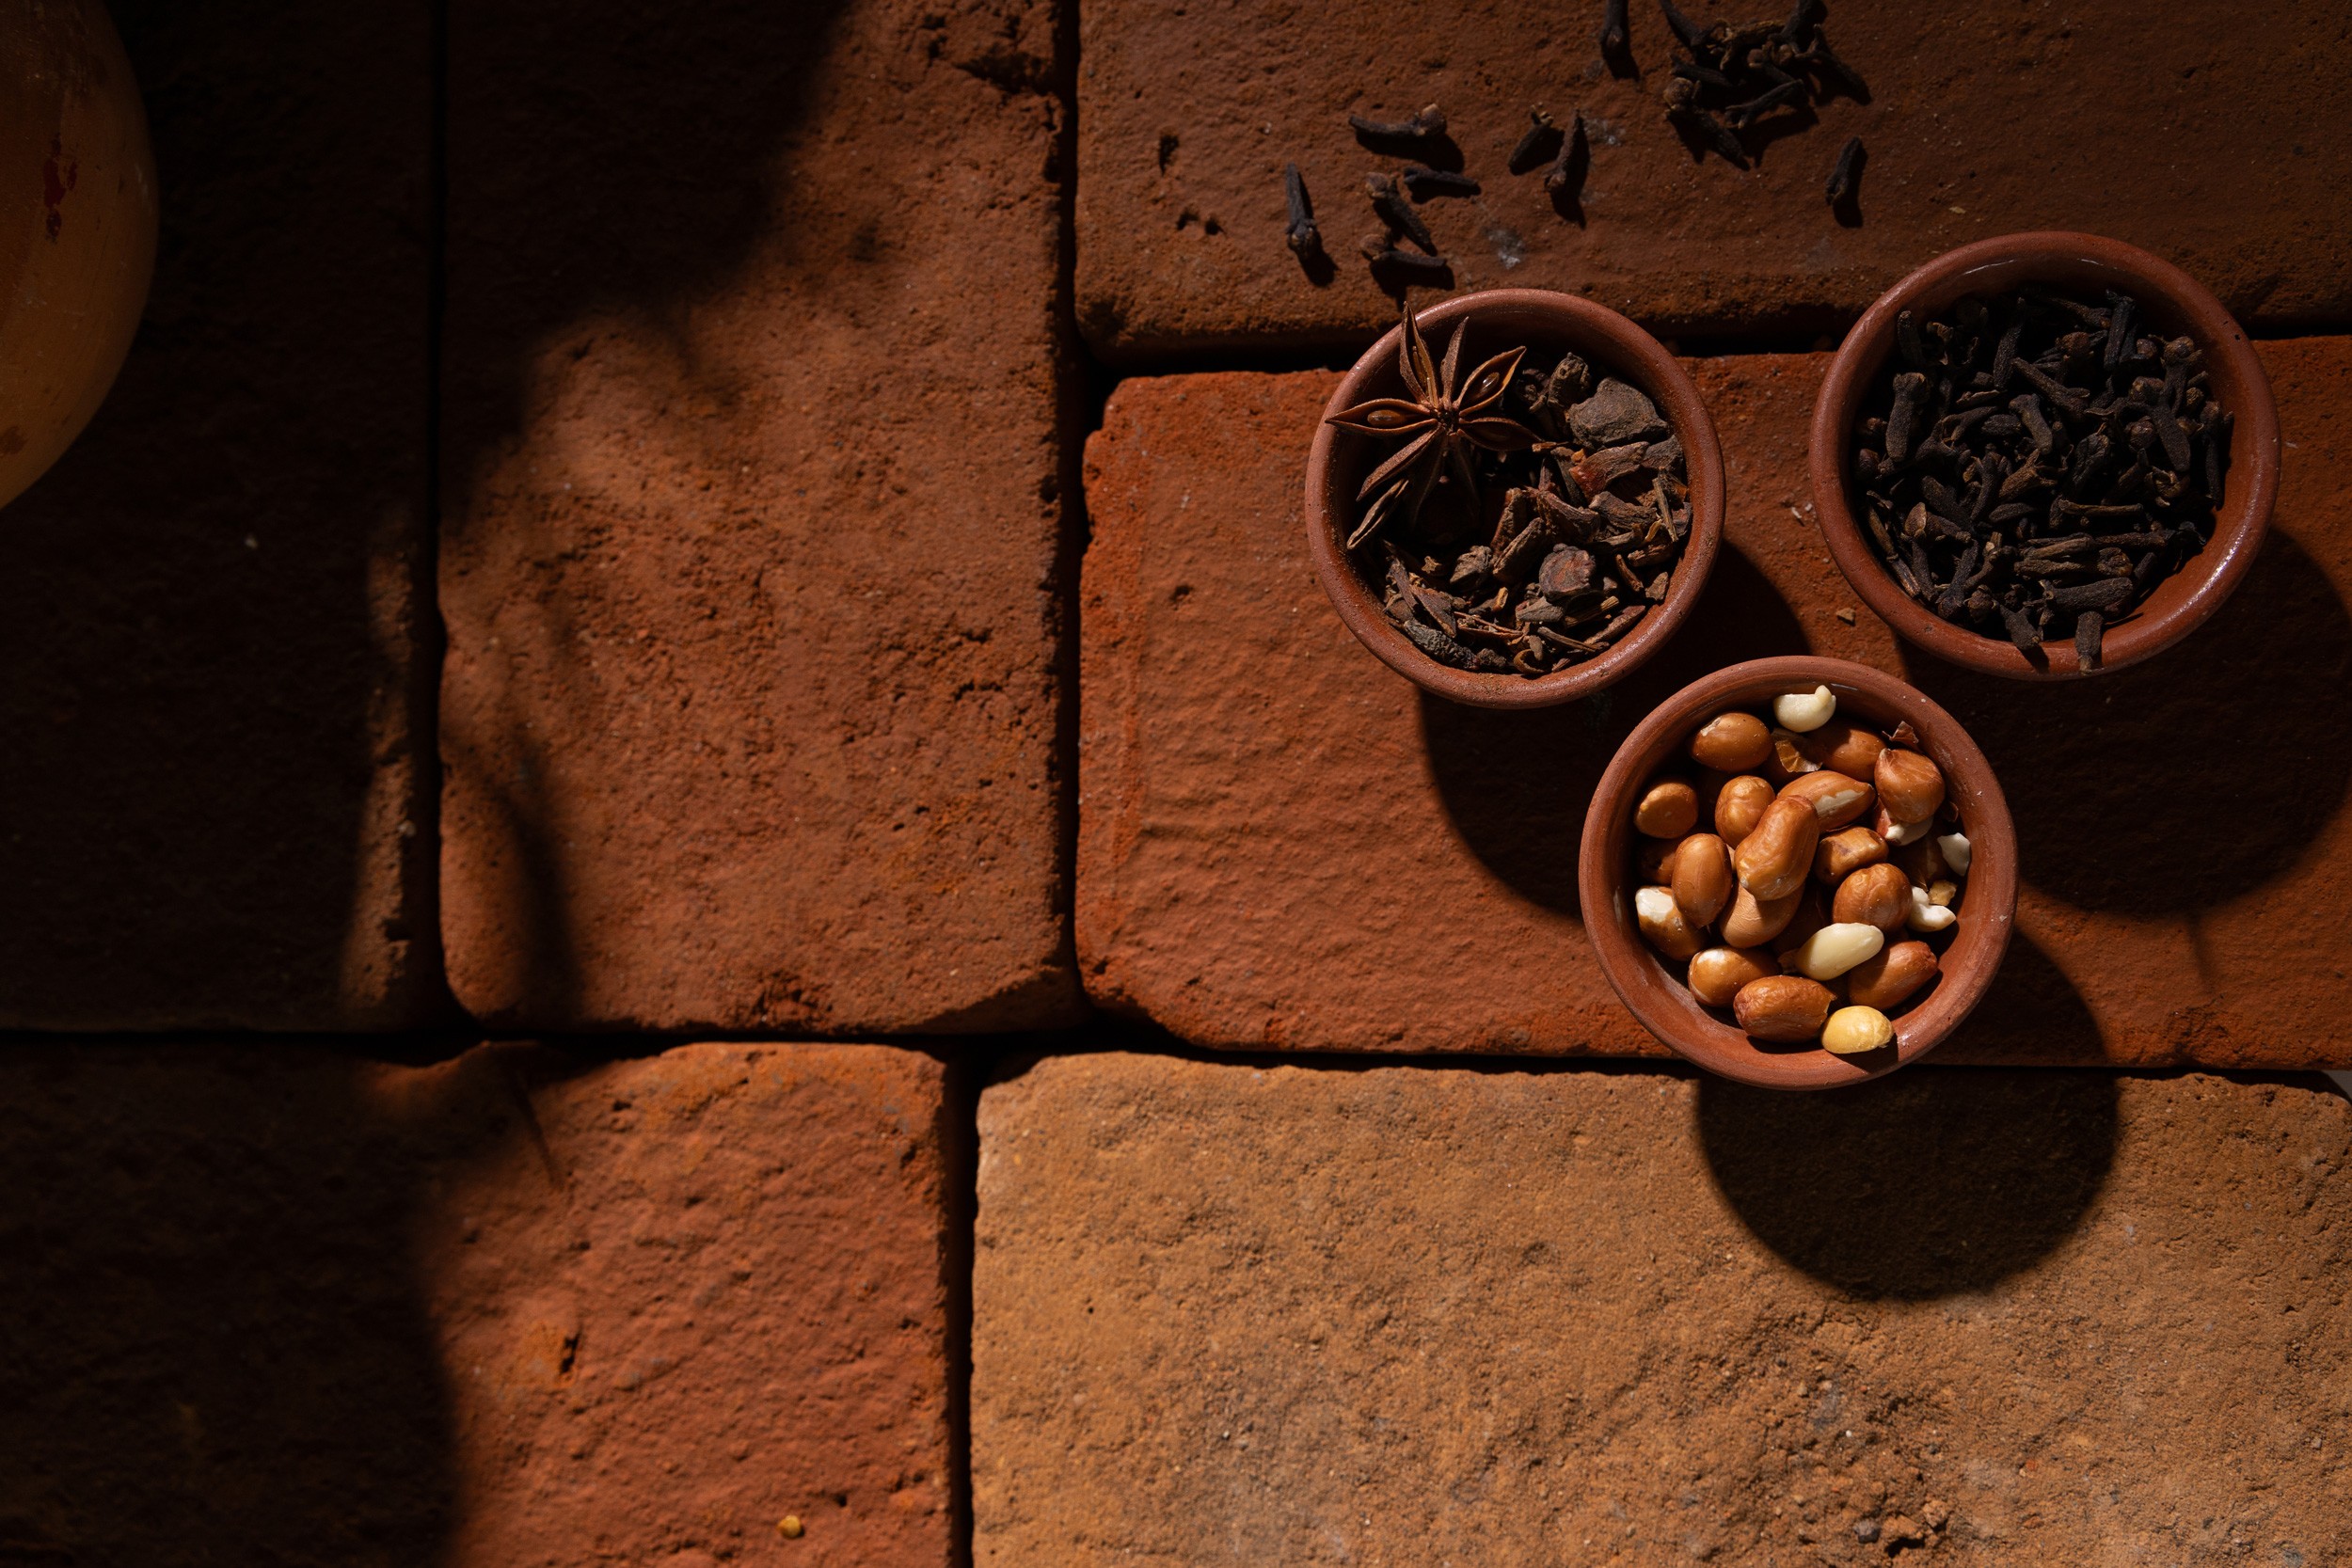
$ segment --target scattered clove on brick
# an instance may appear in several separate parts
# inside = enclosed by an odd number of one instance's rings
[[[1381,121],[1352,114],[1348,117],[1350,126],[1359,137],[1372,141],[1425,141],[1443,135],[1447,129],[1447,119],[1439,106],[1433,103],[1425,106],[1408,119],[1402,121]]]
[[[1692,523],[1681,443],[1647,396],[1628,383],[1600,373],[1574,352],[1491,343],[1473,370],[1462,370],[1470,324],[1459,324],[1434,354],[1408,305],[1404,313],[1397,370],[1406,396],[1376,398],[1330,417],[1343,430],[1404,445],[1379,454],[1360,488],[1344,544],[1359,573],[1382,597],[1388,617],[1431,659],[1462,670],[1537,678],[1597,657],[1624,638],[1671,592]]]
[[[2105,634],[2207,543],[2226,483],[2233,416],[2216,400],[2201,351],[2190,338],[2154,335],[2137,300],[2116,291],[2094,302],[2042,289],[1963,298],[1934,321],[1899,316],[1894,356],[1854,430],[1853,467],[1869,541],[1905,594],[1945,620],[2031,653],[2052,641],[2073,641],[2083,670],[2101,667]]]
[[[1290,249],[1303,260],[1322,251],[1322,242],[1319,230],[1313,219],[1311,207],[1302,175],[1296,163],[1289,162],[1283,167],[1288,217],[1286,240]]]
[[[1746,167],[1752,155],[1740,136],[1777,110],[1809,113],[1804,106],[1841,91],[1867,100],[1867,85],[1834,51],[1822,30],[1820,0],[1798,0],[1785,24],[1761,23],[1736,29],[1722,22],[1701,27],[1668,0],[1660,0],[1661,10],[1684,56],[1674,63],[1661,97],[1669,122],[1738,166]]]

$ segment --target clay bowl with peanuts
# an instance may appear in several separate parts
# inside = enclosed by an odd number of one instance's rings
[[[1950,715],[1917,690],[1879,670],[1841,660],[1806,657],[1760,659],[1721,670],[1687,687],[1647,716],[1621,746],[1596,788],[1580,846],[1579,889],[1587,938],[1609,983],[1645,1028],[1685,1058],[1721,1075],[1763,1087],[1823,1090],[1883,1075],[1930,1053],[1960,1025],[1989,989],[2009,944],[2016,895],[2016,836],[2005,798],[1984,755]]]
[[[2218,610],[2249,572],[2265,537],[2279,485],[2281,436],[2266,374],[2245,331],[2212,293],[2178,267],[2134,246],[2094,235],[2047,230],[1993,238],[1960,247],[1921,265],[1878,299],[1849,333],[1827,372],[1809,436],[1809,469],[1819,526],[1839,569],[1870,608],[1906,640],[1945,660],[1993,674],[2028,680],[2070,679],[2142,662],[2185,638]],[[2137,301],[2138,325],[2162,337],[2186,336],[2201,353],[2212,400],[2232,416],[2227,468],[2206,542],[2106,629],[2094,668],[2085,670],[2073,641],[2054,638],[2027,652],[2007,638],[1947,620],[1906,592],[1866,533],[1865,504],[1855,465],[1859,423],[1898,352],[1899,320],[1931,321],[1969,296],[2045,289],[2093,301],[2118,290]]]
[[[1306,483],[1305,520],[1312,569],[1342,620],[1370,653],[1426,691],[1466,705],[1494,708],[1545,707],[1588,696],[1621,679],[1655,655],[1686,621],[1705,587],[1720,541],[1725,499],[1724,468],[1714,428],[1695,385],[1660,341],[1618,313],[1578,296],[1533,289],[1503,289],[1456,296],[1417,313],[1419,330],[1433,356],[1440,356],[1461,331],[1463,372],[1511,348],[1527,345],[1531,361],[1569,351],[1586,360],[1596,377],[1621,380],[1645,397],[1680,448],[1689,527],[1662,599],[1645,609],[1639,621],[1598,652],[1566,667],[1534,675],[1451,667],[1422,650],[1386,610],[1382,594],[1365,575],[1368,548],[1347,544],[1367,511],[1359,494],[1397,444],[1327,422],[1330,417],[1377,399],[1401,399],[1409,393],[1398,365],[1404,327],[1391,328],[1357,362],[1336,390],[1312,438]]]

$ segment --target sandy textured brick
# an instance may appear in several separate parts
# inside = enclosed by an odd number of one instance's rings
[[[2351,1063],[2352,990],[2323,911],[2352,896],[2352,744],[2333,719],[2352,670],[2352,454],[2331,415],[2352,393],[2352,342],[2328,338],[2265,344],[2291,448],[2274,532],[2252,574],[2217,619],[2169,657],[2094,681],[2045,688],[1967,676],[1901,648],[1839,577],[1811,523],[1804,435],[1827,356],[1742,356],[1688,361],[1716,420],[1731,475],[1725,547],[1691,625],[1643,672],[1589,703],[1519,714],[1478,712],[1424,697],[1361,651],[1310,575],[1298,506],[1307,443],[1336,378],[1327,372],[1189,375],[1122,382],[1087,451],[1091,539],[1085,568],[1078,946],[1091,994],[1198,1042],[1228,1048],[1660,1053],[1617,1004],[1584,945],[1573,876],[1585,800],[1618,742],[1659,699],[1708,669],[1764,655],[1820,652],[1902,672],[1960,716],[1998,768],[2019,825],[2024,880],[2016,936],[1994,992],[1945,1052],[1951,1059],[2286,1067]]]
[[[1772,1563],[2335,1563],[2352,1554],[2350,1302],[2352,1107],[2315,1077],[2289,1083],[1922,1068],[1855,1092],[1791,1097],[1655,1070],[1259,1067],[1110,1053],[1046,1060],[983,1093],[975,1302],[973,1458],[977,1564],[1343,1564]]]
[[[443,698],[445,927],[453,988],[478,1016],[539,1025],[850,1031],[1009,1027],[1065,1018],[1075,1003],[1067,953],[1057,550],[1064,506],[1056,278],[1059,129],[1054,8],[1041,0],[970,0],[920,12],[864,0],[814,12],[737,2],[670,14],[628,7],[462,6],[451,18],[449,333],[441,605],[450,633]]]
[[[2258,325],[2290,327],[2352,318],[2352,227],[2336,194],[2352,175],[2352,149],[2322,131],[2352,109],[2352,47],[2328,8],[2271,3],[2233,8],[2224,24],[2190,0],[1979,8],[1836,6],[1826,32],[1872,93],[1762,122],[1752,170],[1696,153],[1664,119],[1658,97],[1676,54],[1657,6],[1630,7],[1634,75],[1604,70],[1594,42],[1602,8],[1509,0],[1470,8],[1399,7],[1355,0],[1308,8],[1258,0],[1211,8],[1092,1],[1082,8],[1077,225],[1079,321],[1097,352],[1123,362],[1213,347],[1341,343],[1394,315],[1358,249],[1380,227],[1360,188],[1366,174],[1399,171],[1407,157],[1359,145],[1347,116],[1399,120],[1434,99],[1449,117],[1449,138],[1429,160],[1464,168],[1482,183],[1477,198],[1431,199],[1421,209],[1461,289],[1518,285],[1575,289],[1668,331],[1820,330],[1859,310],[1904,271],[1964,241],[2053,227],[2113,235],[2177,260]],[[1580,109],[1589,126],[1590,166],[1579,197],[1555,203],[1538,173],[1511,176],[1505,162],[1537,105],[1565,126]],[[1282,166],[1295,159],[1306,174],[1330,265],[1305,269],[1285,245]],[[1823,184],[1848,136],[1868,149],[1851,225],[1826,204]]]
[[[271,0],[234,8],[120,0],[111,7],[146,100],[162,188],[160,255],[142,328],[106,404],[57,466],[0,514],[0,1028],[362,1029],[399,1026],[444,1010],[433,897],[429,588],[431,6],[321,7]]]
[[[0,1241],[12,1260],[0,1289],[0,1557],[29,1561],[558,1568],[604,1563],[695,1568],[718,1560],[944,1568],[951,1561],[947,1221],[961,1135],[946,1125],[945,1069],[930,1055],[872,1046],[695,1046],[605,1064],[522,1048],[485,1048],[437,1068],[386,1067],[315,1047],[183,1044],[18,1047],[0,1053]],[[797,1541],[776,1532],[787,1514],[804,1521]]]

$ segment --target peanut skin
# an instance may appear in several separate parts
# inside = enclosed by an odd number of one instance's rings
[[[1768,954],[1726,946],[1705,948],[1691,959],[1687,983],[1694,997],[1709,1006],[1730,1006],[1740,989],[1753,981],[1780,974],[1777,962]]]
[[[1677,903],[1686,919],[1696,927],[1711,925],[1731,898],[1735,886],[1728,849],[1720,837],[1710,833],[1692,833],[1681,841],[1674,857],[1670,884]]]
[[[1677,839],[1691,832],[1697,820],[1697,794],[1692,784],[1676,778],[1654,783],[1640,800],[1633,816],[1637,831],[1650,837]]]
[[[1927,943],[1914,940],[1891,944],[1879,954],[1850,970],[1845,976],[1850,999],[1856,1005],[1875,1007],[1883,1013],[1906,1001],[1941,972],[1936,954]]]
[[[1933,762],[1919,752],[1890,747],[1879,754],[1872,773],[1882,807],[1894,822],[1907,824],[1923,822],[1933,816],[1946,796],[1946,782]]]
[[[1901,868],[1883,862],[1858,869],[1838,884],[1832,907],[1833,919],[1838,922],[1865,924],[1875,927],[1891,938],[1902,929],[1911,908],[1911,883]]]
[[[1741,841],[1735,852],[1735,867],[1740,883],[1761,901],[1782,897],[1804,885],[1821,830],[1814,808],[1803,800],[1782,796],[1768,807],[1754,831]]]
[[[1813,872],[1817,879],[1835,885],[1861,867],[1888,861],[1889,853],[1886,842],[1868,827],[1856,825],[1823,836],[1816,851]]]
[[[1744,773],[1763,764],[1772,752],[1771,732],[1762,720],[1750,713],[1730,710],[1710,721],[1692,736],[1688,753],[1700,766],[1728,773]]]
[[[1740,1028],[1756,1039],[1779,1043],[1797,1043],[1814,1039],[1822,1029],[1835,997],[1822,984],[1798,975],[1771,975],[1749,982],[1736,993],[1732,1006]]]
[[[1804,799],[1815,811],[1822,832],[1834,832],[1859,820],[1877,805],[1873,784],[1837,772],[1821,769],[1792,781],[1779,792],[1781,798]]]
[[[1728,846],[1735,847],[1750,834],[1775,796],[1773,786],[1765,779],[1750,773],[1728,781],[1718,795],[1713,815],[1714,831]]]

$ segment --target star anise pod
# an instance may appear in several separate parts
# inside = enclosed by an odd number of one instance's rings
[[[1509,418],[1486,412],[1500,402],[1526,348],[1506,349],[1477,367],[1463,383],[1456,377],[1467,322],[1456,325],[1440,365],[1434,362],[1409,306],[1404,308],[1398,364],[1410,399],[1384,398],[1370,400],[1327,417],[1327,423],[1375,436],[1411,438],[1367,477],[1356,499],[1375,498],[1346,545],[1352,550],[1393,515],[1415,518],[1441,472],[1450,466],[1472,496],[1477,483],[1468,457],[1472,446],[1502,453],[1544,445],[1537,434]]]

